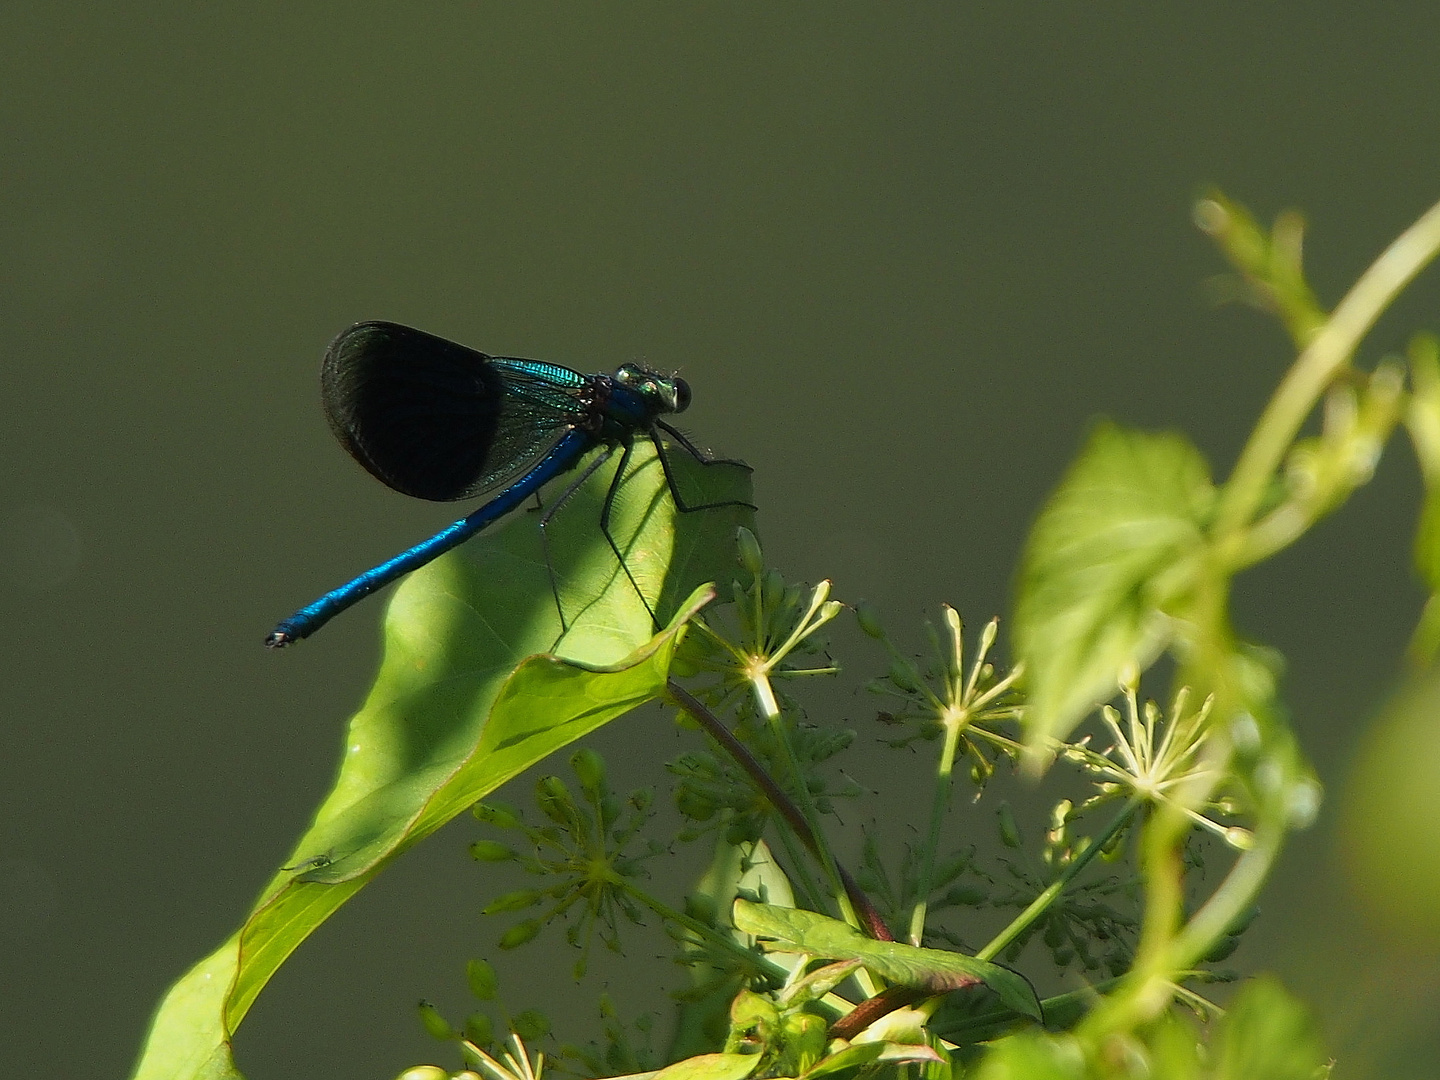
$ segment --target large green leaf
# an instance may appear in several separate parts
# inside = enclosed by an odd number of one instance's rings
[[[999,965],[957,953],[871,939],[847,924],[817,913],[736,899],[732,919],[738,930],[778,943],[786,951],[807,953],[813,956],[836,960],[858,959],[872,973],[898,985],[919,988],[936,995],[981,983],[993,990],[1008,1008],[1038,1020],[1042,1018],[1039,1002],[1032,987],[1021,975]]]
[[[653,447],[638,446],[612,509],[611,529],[636,580],[671,624],[654,635],[650,615],[596,525],[614,469],[604,466],[579,489],[546,529],[567,626],[562,627],[534,514],[525,512],[409,577],[398,589],[386,618],[384,656],[378,678],[347,730],[340,773],[311,826],[265,889],[240,930],[172,987],[157,1012],[135,1076],[139,1080],[229,1080],[240,1076],[231,1059],[231,1036],[262,988],[291,951],[392,859],[539,759],[660,694],[682,626],[713,594],[697,586],[730,571],[736,525],[754,523],[750,510],[738,507],[677,514]],[[750,498],[748,471],[730,466],[702,467],[682,452],[671,456],[689,503]],[[303,662],[303,646],[276,661]]]
[[[1014,622],[1017,650],[1025,665],[1029,695],[1024,719],[1032,747],[1042,748],[1050,738],[1063,738],[1089,710],[1116,693],[1119,674],[1129,666],[1143,670],[1169,641],[1175,609],[1194,585],[1204,550],[1203,526],[1215,497],[1205,460],[1181,434],[1133,432],[1106,421],[1098,426],[1038,518],[1028,540],[1019,576]]]
[[[1326,1064],[1331,1060],[1317,1034],[1314,1022],[1303,1005],[1289,994],[1273,976],[1261,976],[1245,986],[1230,1005],[1220,1029],[1217,1048],[1214,1053],[1215,1080],[1310,1080],[1327,1075]]]
[[[757,1054],[723,1053],[712,1053],[689,1058],[675,1063],[653,1074],[653,1080],[743,1080],[760,1064],[762,1057]]]

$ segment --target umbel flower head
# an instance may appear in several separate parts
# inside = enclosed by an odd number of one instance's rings
[[[1232,800],[1214,798],[1214,789],[1227,773],[1212,744],[1213,727],[1209,723],[1213,697],[1209,697],[1191,712],[1188,687],[1178,689],[1167,718],[1156,703],[1148,700],[1141,706],[1138,697],[1138,677],[1132,675],[1122,680],[1126,714],[1107,704],[1101,708],[1101,718],[1115,741],[1103,754],[1090,748],[1090,735],[1062,748],[1060,752],[1093,776],[1099,793],[1082,804],[1082,811],[1118,799],[1133,799],[1154,805],[1167,805],[1180,811],[1197,826],[1223,839],[1229,846],[1244,850],[1252,846],[1251,831],[1216,820],[1234,814]]]
[[[984,628],[967,673],[965,665],[963,624],[957,611],[947,605],[943,607],[944,635],[927,625],[935,658],[923,676],[915,664],[892,646],[871,611],[857,609],[863,631],[885,644],[893,659],[888,674],[870,685],[870,691],[899,699],[903,703],[899,709],[879,714],[882,722],[910,730],[884,741],[897,748],[919,739],[944,738],[955,743],[954,749],[970,759],[972,779],[981,788],[994,771],[994,758],[998,754],[1014,759],[1022,748],[999,728],[1019,718],[1021,708],[1012,690],[1024,672],[1019,664],[1001,677],[987,658],[998,634],[998,619],[992,619]]]

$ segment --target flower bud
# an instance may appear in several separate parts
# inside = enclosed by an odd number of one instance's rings
[[[455,1038],[455,1033],[448,1023],[435,1007],[427,1001],[421,1000],[418,1005],[418,1010],[422,1023],[429,1034],[436,1039],[447,1040]]]
[[[570,764],[578,779],[582,789],[589,798],[596,799],[604,792],[606,778],[606,772],[604,760],[599,753],[589,748],[581,748],[570,757]]]
[[[531,919],[514,925],[506,930],[499,940],[499,947],[507,950],[517,948],[533,940],[539,933],[542,928],[541,920]]]
[[[742,526],[737,529],[736,540],[739,560],[743,568],[753,577],[759,577],[764,571],[764,562],[761,547],[754,533]]]
[[[515,858],[515,852],[507,846],[498,842],[489,840],[479,840],[471,844],[469,850],[471,855],[476,861],[485,862],[499,862],[508,861]]]
[[[486,1001],[495,1000],[498,994],[498,980],[492,964],[483,959],[476,958],[468,961],[466,969],[467,981],[472,994],[479,1000]]]
[[[855,605],[855,613],[857,621],[863,633],[877,640],[883,640],[885,636],[883,628],[880,623],[878,609],[867,602],[862,600]]]
[[[1019,849],[1022,845],[1021,836],[1011,808],[1008,802],[1002,802],[999,806],[997,814],[1000,837],[1004,845],[1013,849]]]

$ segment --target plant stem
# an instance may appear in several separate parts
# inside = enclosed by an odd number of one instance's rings
[[[938,847],[941,825],[951,802],[954,762],[959,742],[961,723],[953,720],[945,724],[945,740],[938,767],[929,823],[917,888],[917,899],[912,912],[908,933],[910,943],[917,946],[921,945],[928,909],[928,898],[933,871],[935,853]]]
[[[1090,844],[1075,856],[1059,877],[1042,892],[1005,928],[989,943],[975,954],[977,959],[992,960],[1010,944],[1048,908],[1078,874],[1087,866],[1132,819],[1142,804],[1138,800],[1132,800]]]
[[[810,847],[820,862],[830,882],[832,891],[846,921],[857,928],[862,928],[862,922],[848,894],[846,883],[842,879],[837,862],[824,834],[818,827],[819,817],[814,800],[794,752],[792,743],[767,673],[755,674],[753,681],[758,702],[776,743],[780,747],[795,790],[800,800],[803,820],[809,824]],[[885,940],[894,940],[887,927]]]
[[[811,853],[820,858],[820,848],[814,832],[801,811],[747,749],[709,709],[671,678],[667,683],[667,690],[675,700],[731,757],[748,775]],[[842,894],[862,917],[862,929],[875,940],[891,941],[893,937],[874,904],[844,868],[835,864],[843,889]]]
[[[612,884],[624,890],[628,895],[663,919],[675,923],[718,948],[730,953],[745,964],[763,969],[766,973],[783,981],[790,974],[784,967],[746,947],[729,935],[666,904],[662,901],[639,889],[631,881],[615,874],[611,879]]]
[[[1269,820],[1259,824],[1255,832],[1253,846],[1239,857],[1222,883],[1177,935],[1171,947],[1166,964],[1172,971],[1195,967],[1254,903],[1281,849],[1286,827],[1282,820]]]
[[[661,918],[684,928],[737,958],[741,963],[757,968],[772,978],[782,983],[793,974],[790,970],[770,958],[743,945],[728,934],[691,917],[638,888],[628,879],[616,875],[611,878],[611,882]],[[819,1003],[831,1010],[837,1017],[847,1015],[855,1008],[855,1004],[832,992],[821,998]]]
[[[1213,534],[1221,544],[1232,544],[1241,538],[1284,455],[1323,391],[1347,362],[1366,333],[1398,293],[1440,250],[1440,203],[1435,204],[1393,242],[1366,270],[1299,356],[1269,402],[1221,494]]]

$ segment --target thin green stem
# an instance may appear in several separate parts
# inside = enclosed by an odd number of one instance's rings
[[[1130,821],[1142,805],[1138,799],[1130,801],[1098,837],[1066,866],[1061,875],[1042,892],[1006,927],[975,955],[977,959],[992,960],[1008,946],[1046,910],[1075,878],[1111,841]]]
[[[1263,497],[1268,483],[1322,393],[1346,363],[1374,322],[1406,284],[1440,252],[1440,203],[1434,205],[1394,241],[1363,274],[1299,356],[1276,391],[1246,445],[1222,493],[1213,533],[1222,545],[1240,541]]]
[[[847,922],[859,929],[863,926],[848,895],[832,851],[822,830],[818,828],[819,817],[814,800],[794,752],[789,732],[786,727],[767,674],[758,672],[753,679],[757,699],[765,719],[780,750],[794,790],[799,800],[803,816],[809,824],[814,850],[830,882],[833,893]]]
[[[615,885],[623,889],[628,895],[663,919],[683,927],[746,964],[758,969],[768,976],[782,983],[793,974],[786,967],[742,944],[729,935],[677,910],[638,888],[630,881],[616,875],[612,880]],[[843,1016],[854,1009],[854,1003],[832,992],[820,999],[821,1004],[833,1011],[834,1016]]]
[[[961,723],[950,722],[945,725],[945,741],[938,767],[929,823],[917,886],[917,897],[910,921],[907,937],[912,945],[920,946],[928,910],[928,900],[933,874],[935,853],[938,847],[942,823],[950,805],[953,781],[953,768],[960,737]]]
[[[821,858],[821,846],[817,835],[802,811],[766,771],[749,751],[702,702],[687,691],[673,678],[667,681],[667,691],[674,699],[726,752],[750,777],[798,838],[817,859]],[[836,865],[843,895],[863,919],[860,927],[875,940],[894,940],[888,928],[871,900],[844,868]]]
[[[1128,1030],[1153,1018],[1171,1000],[1177,975],[1196,966],[1254,903],[1279,854],[1286,830],[1282,815],[1278,814],[1256,827],[1254,847],[1242,854],[1205,905],[1176,933],[1140,957],[1115,994],[1108,997],[1087,1017],[1077,1034],[1094,1041],[1111,1032]]]
[[[1285,824],[1278,819],[1257,825],[1252,848],[1241,855],[1219,887],[1189,921],[1173,941],[1166,965],[1173,971],[1192,967],[1199,963],[1254,903],[1280,852],[1286,830]]]
[[[624,890],[627,895],[662,918],[682,927],[747,965],[753,966],[783,981],[789,974],[787,969],[746,947],[729,935],[666,904],[657,898],[639,889],[631,881],[615,874],[611,880],[612,884]]]
[[[783,848],[789,868],[786,872],[803,906],[816,911],[825,911],[826,895],[812,874],[810,863],[797,841],[800,837],[782,813],[780,826],[777,830],[779,842]]]

